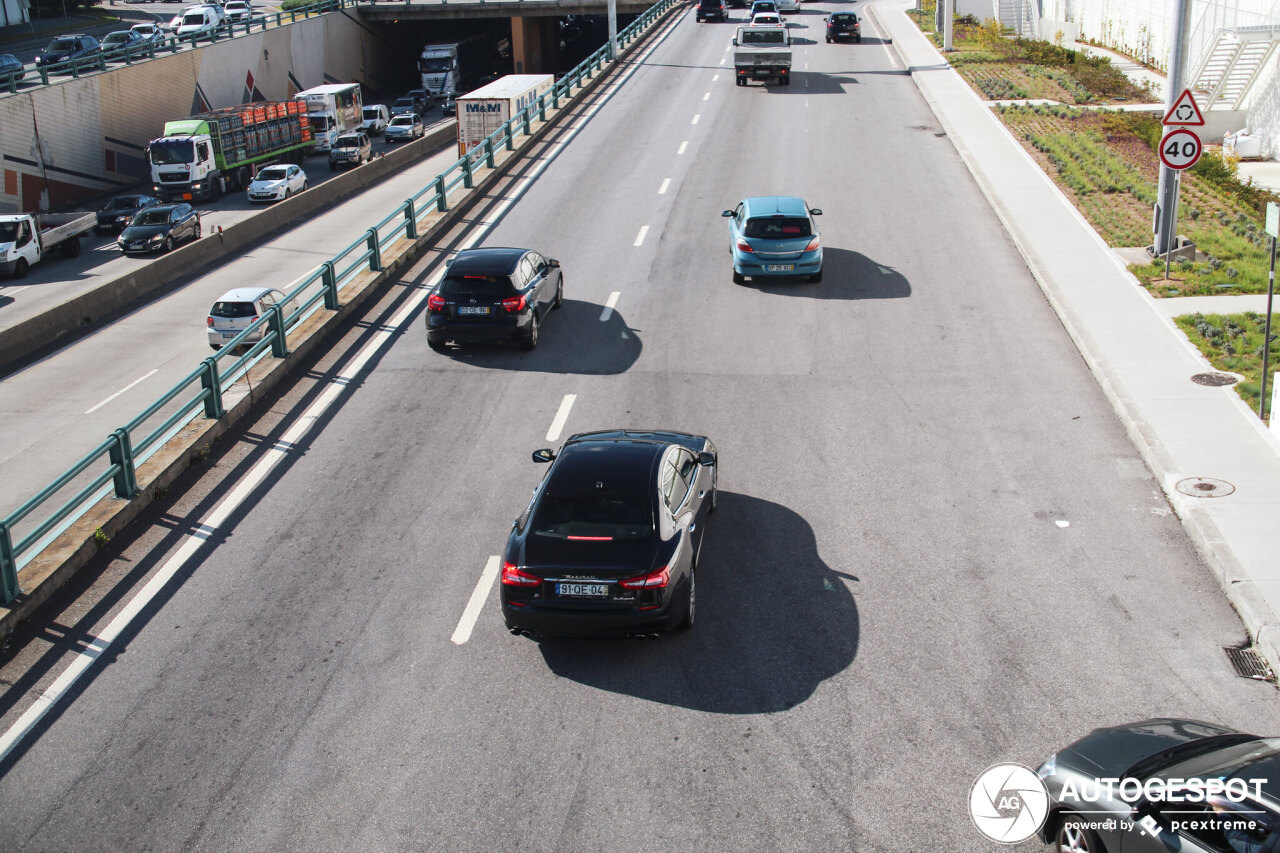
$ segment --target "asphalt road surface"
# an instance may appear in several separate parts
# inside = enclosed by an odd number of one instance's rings
[[[968,788],[995,761],[1034,764],[1094,727],[1162,715],[1197,717],[1267,734],[1280,730],[1274,687],[1234,677],[1219,647],[1244,639],[1241,627],[953,148],[869,21],[861,45],[824,45],[819,27],[825,3],[789,17],[799,41],[793,86],[736,88],[727,62],[730,26],[696,23],[690,10],[574,135],[566,128],[474,214],[449,245],[529,245],[563,262],[566,300],[533,353],[489,346],[436,355],[426,347],[420,308],[440,258],[426,259],[297,383],[132,533],[107,547],[98,578],[88,578],[9,648],[1,730],[9,730],[80,649],[109,647],[0,765],[0,847],[11,850],[840,850],[962,853],[1002,849],[980,837],[967,816]],[[720,450],[720,506],[703,547],[696,628],[658,641],[535,642],[506,634],[483,574],[542,472],[528,454],[577,431],[620,426],[677,428],[711,435]],[[723,210],[745,195],[798,194],[823,210],[824,282],[731,283]],[[472,627],[463,616],[478,584],[483,605]],[[146,605],[125,604],[151,578]]]

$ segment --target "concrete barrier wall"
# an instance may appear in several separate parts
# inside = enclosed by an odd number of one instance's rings
[[[150,140],[162,135],[164,124],[207,109],[258,100],[286,100],[302,89],[334,81],[380,82],[391,76],[395,53],[378,29],[365,26],[349,14],[331,13],[119,68],[0,97],[0,161],[4,162],[0,185],[0,213],[65,208],[125,189],[147,179],[144,151]]]
[[[171,291],[195,273],[219,262],[224,256],[240,254],[284,228],[301,221],[314,212],[382,180],[430,154],[456,145],[456,125],[451,123],[421,139],[397,148],[394,152],[271,206],[217,234],[205,233],[200,240],[186,244],[128,274],[72,298],[44,313],[0,331],[0,368],[9,367],[33,354],[90,330],[124,310]]]

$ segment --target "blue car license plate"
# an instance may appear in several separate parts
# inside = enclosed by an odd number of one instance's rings
[[[766,272],[789,272],[794,271],[794,264],[769,264],[765,266]]]
[[[558,583],[556,587],[556,595],[564,597],[608,597],[608,584]]]

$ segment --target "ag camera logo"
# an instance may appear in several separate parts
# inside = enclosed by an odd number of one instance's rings
[[[1001,763],[992,766],[979,775],[970,792],[969,809],[975,827],[990,840],[1005,844],[1014,844],[1031,838],[1045,822],[1049,808],[1049,794],[1043,782],[1033,770],[1018,763]]]

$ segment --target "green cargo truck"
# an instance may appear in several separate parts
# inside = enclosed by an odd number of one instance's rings
[[[314,141],[305,103],[297,100],[272,102],[257,102],[210,111],[182,120],[165,123],[164,137],[150,141],[148,151],[153,191],[165,201],[215,199],[223,192],[243,189],[250,183],[259,167],[279,161],[302,163],[313,147]]]

